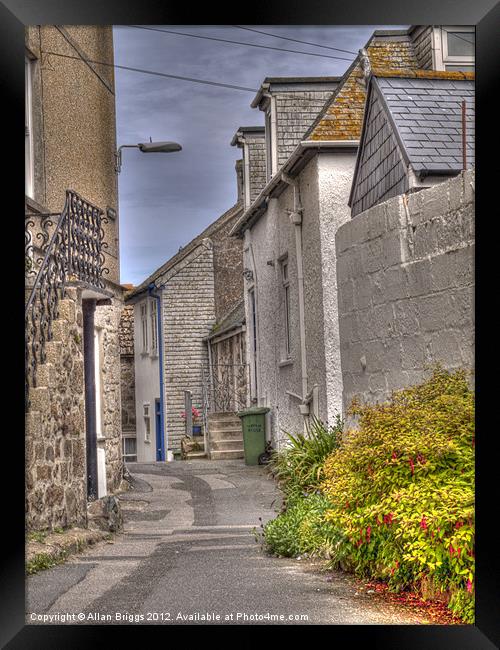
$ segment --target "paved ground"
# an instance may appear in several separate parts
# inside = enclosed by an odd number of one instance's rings
[[[359,584],[352,577],[341,572],[325,574],[319,566],[306,561],[272,557],[263,552],[253,533],[254,528],[274,517],[280,506],[280,496],[265,467],[246,467],[242,461],[215,461],[197,460],[158,464],[130,464],[129,468],[135,479],[135,488],[121,496],[125,520],[124,532],[116,537],[113,543],[99,543],[62,565],[27,578],[27,623],[114,624],[135,623],[156,624],[209,623],[222,624],[283,623],[316,624],[411,624],[427,622],[408,611],[359,590]]]

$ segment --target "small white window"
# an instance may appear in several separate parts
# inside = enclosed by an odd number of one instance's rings
[[[125,462],[137,462],[137,453],[136,436],[122,436],[123,446],[123,458]]]
[[[33,61],[25,54],[25,194],[32,199],[34,196],[34,181],[33,144],[33,118],[32,95],[32,69]]]
[[[283,293],[284,315],[284,326],[285,330],[284,335],[285,349],[286,359],[290,358],[291,350],[290,321],[290,291],[288,269],[288,259],[286,258],[281,261],[281,276]]]
[[[157,354],[158,346],[158,338],[157,334],[158,330],[157,313],[157,303],[154,299],[151,303],[150,317],[151,337],[151,350],[152,354]]]
[[[151,436],[151,431],[150,404],[146,402],[143,406],[144,431],[144,439],[146,442],[150,442]]]
[[[475,32],[473,27],[463,26],[451,26],[449,27],[442,27],[441,33],[443,60],[444,69],[451,71],[474,71],[475,67]]]
[[[147,307],[147,300],[140,305],[141,336],[142,352],[147,354],[148,350],[148,330]]]

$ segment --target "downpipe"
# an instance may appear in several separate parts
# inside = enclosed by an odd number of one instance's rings
[[[148,287],[148,295],[151,297],[156,299],[157,303],[158,352],[159,358],[159,373],[160,395],[160,430],[161,434],[160,457],[160,461],[164,462],[166,458],[166,452],[168,452],[168,435],[165,429],[164,404],[164,387],[163,364],[163,337],[161,311],[161,296],[154,291],[158,289],[154,283],[151,283]]]
[[[301,402],[299,408],[304,420],[304,432],[307,433],[307,418],[310,412],[310,404],[312,396],[308,391],[308,382],[305,325],[304,283],[303,268],[302,227],[302,218],[303,208],[300,203],[300,198],[298,182],[296,179],[292,179],[286,174],[282,174],[282,180],[293,187],[293,210],[289,212],[290,222],[294,225],[296,250],[298,288],[299,323],[301,366],[301,377],[302,393]]]

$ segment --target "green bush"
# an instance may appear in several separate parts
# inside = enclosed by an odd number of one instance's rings
[[[292,435],[288,433],[289,445],[283,449],[273,454],[270,465],[271,470],[278,481],[287,498],[297,497],[304,492],[312,492],[317,489],[324,477],[323,472],[324,461],[339,444],[342,433],[343,423],[338,415],[334,426],[326,426],[319,419],[314,418],[307,435],[303,434]]]
[[[264,526],[264,539],[266,550],[278,556],[293,557],[303,554],[328,556],[336,540],[336,529],[324,519],[324,515],[332,505],[323,495],[314,493],[304,496],[293,497],[288,500],[286,510]]]
[[[341,446],[324,462],[322,491],[329,501],[330,509],[323,515],[333,528],[341,530],[344,536],[332,554],[336,560],[343,559],[357,574],[386,580],[394,590],[411,587],[432,597],[442,593],[449,601],[449,608],[466,622],[473,623],[474,617],[474,393],[468,388],[465,371],[450,373],[438,367],[425,383],[394,393],[389,402],[371,406],[353,403],[350,413],[359,416],[359,430],[349,432]]]

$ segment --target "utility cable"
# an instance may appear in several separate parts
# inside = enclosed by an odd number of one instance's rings
[[[240,26],[241,25],[232,25],[239,29],[253,32],[276,38],[309,45],[326,49],[338,51],[347,53],[352,54],[356,56],[358,52],[355,52],[331,46],[321,45],[321,44],[309,42],[281,35],[273,34],[252,28]]]
[[[306,52],[288,49],[243,42],[230,40],[181,32],[151,27],[134,25],[126,25],[125,27],[154,31],[162,33],[171,34],[195,38],[216,41],[225,43],[234,44],[250,47],[258,48],[291,53],[300,54],[310,56],[340,60],[352,62],[352,58],[348,58],[322,54]]]
[[[84,59],[79,56],[75,56],[49,51],[42,50],[42,54],[57,56],[64,58],[72,59],[96,65],[102,65],[115,68],[163,77],[198,83],[208,85],[256,93],[257,89],[219,82],[199,79],[164,73],[145,69],[137,68],[88,59]]]

